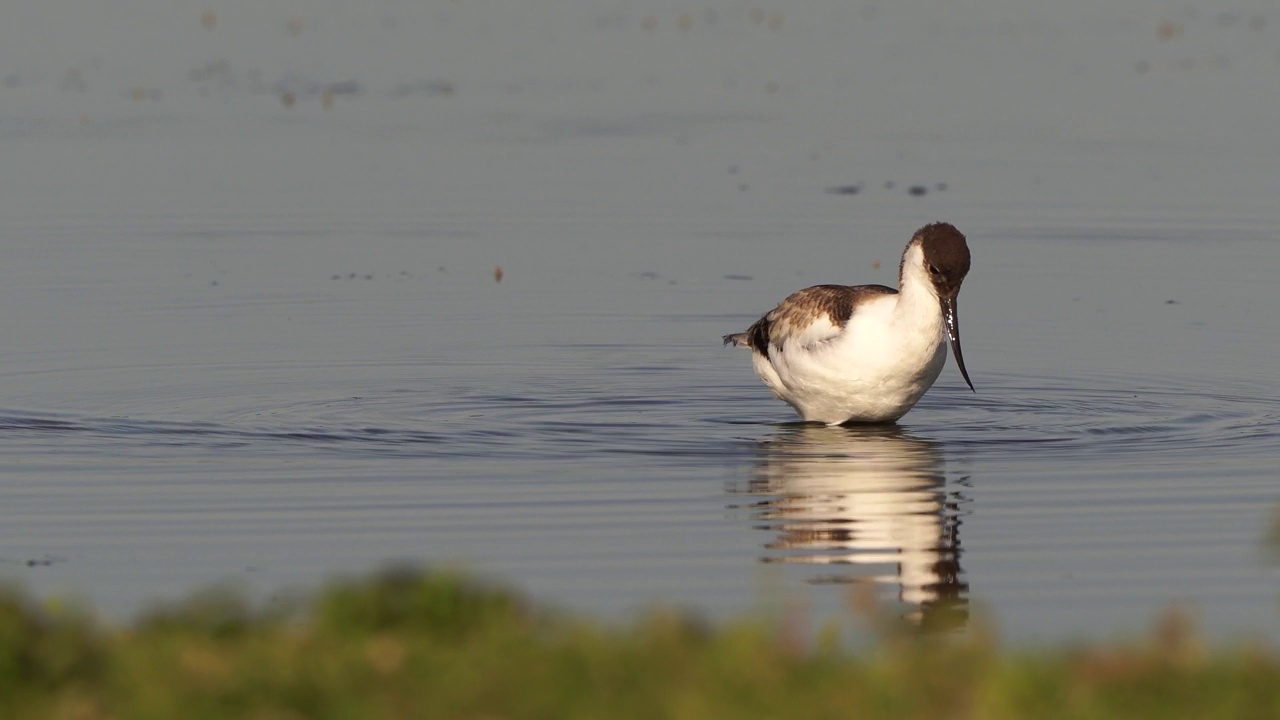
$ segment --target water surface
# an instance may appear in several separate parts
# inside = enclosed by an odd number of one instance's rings
[[[147,21],[179,44],[113,43],[79,55],[15,41],[1,92],[0,265],[0,573],[40,592],[78,593],[118,618],[214,581],[234,581],[264,595],[396,561],[460,565],[516,583],[551,601],[615,618],[657,602],[719,615],[794,602],[818,619],[845,614],[851,586],[868,586],[901,615],[952,628],[987,607],[1007,636],[1027,640],[1137,632],[1168,603],[1189,604],[1215,637],[1275,632],[1280,575],[1263,545],[1280,499],[1274,274],[1279,265],[1273,134],[1276,26],[1209,13],[1169,15],[1180,36],[1137,7],[1015,12],[990,2],[1008,22],[943,22],[891,8],[850,14],[814,2],[761,18],[727,6],[694,17],[575,6],[556,16],[509,8],[353,12],[336,5],[293,18],[160,14]],[[920,224],[949,220],[968,235],[975,262],[958,304],[973,394],[950,364],[937,385],[894,429],[802,426],[750,373],[748,354],[719,346],[794,289],[822,282],[893,284],[899,252]],[[106,38],[138,40],[142,30],[100,18]],[[80,16],[57,32],[97,38]]]

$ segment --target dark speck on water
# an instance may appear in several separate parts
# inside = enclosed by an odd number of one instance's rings
[[[748,281],[753,280],[753,276],[740,274],[727,274],[722,277],[727,280]]]
[[[857,184],[842,185],[830,187],[827,192],[831,194],[844,195],[855,195],[861,192],[863,187],[861,183]]]
[[[928,189],[925,185],[912,185],[908,190],[909,194],[913,196],[922,196],[928,193]]]

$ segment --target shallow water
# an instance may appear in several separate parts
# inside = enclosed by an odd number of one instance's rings
[[[1275,632],[1280,573],[1264,545],[1280,498],[1279,324],[1272,286],[1279,259],[1272,131],[1254,112],[1274,83],[1275,22],[1258,29],[1178,15],[1186,37],[1168,50],[1144,13],[1098,9],[1076,17],[1022,16],[990,32],[885,12],[888,23],[848,51],[823,20],[863,34],[863,22],[816,4],[790,11],[779,29],[730,10],[694,18],[708,34],[679,41],[678,17],[582,12],[569,35],[538,15],[542,36],[520,34],[527,17],[458,8],[441,17],[407,11],[344,26],[339,7],[306,16],[296,45],[288,19],[156,20],[195,49],[133,48],[84,64],[87,90],[66,89],[60,57],[35,48],[9,67],[0,137],[10,171],[0,178],[0,333],[0,574],[43,592],[77,592],[117,617],[215,581],[239,582],[264,595],[396,561],[461,565],[528,587],[541,598],[613,617],[659,602],[722,615],[788,601],[808,605],[816,619],[845,614],[849,585],[870,584],[901,614],[950,626],[987,607],[1004,633],[1021,641],[1139,631],[1162,606],[1187,603],[1216,637]],[[958,300],[966,360],[978,392],[970,393],[953,367],[896,429],[802,426],[751,374],[748,355],[719,345],[791,291],[817,282],[892,282],[898,256],[914,228],[930,220],[950,220],[969,236],[975,266]],[[932,55],[950,47],[957,67],[1002,81],[966,85],[993,107],[961,103],[941,117],[858,61],[885,57],[904,86],[934,84]],[[526,54],[516,65],[444,62],[423,73],[456,81],[456,92],[404,80],[417,36],[405,27]],[[322,106],[291,67],[319,78],[357,77],[365,92]],[[1220,102],[1210,123],[1164,111],[1188,94]],[[847,52],[851,75],[811,73],[827,63],[823,50]],[[936,41],[921,60],[896,50],[917,32]],[[151,77],[132,61],[149,53],[179,71]],[[760,72],[708,69],[720,51]],[[373,55],[322,48],[342,36]],[[213,87],[206,62],[233,56]],[[164,89],[156,98],[123,93],[137,83]],[[253,31],[292,50],[256,46]],[[882,101],[861,115],[858,96]]]

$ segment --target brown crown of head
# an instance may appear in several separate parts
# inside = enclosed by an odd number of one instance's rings
[[[925,265],[932,281],[940,296],[955,296],[970,268],[971,256],[965,237],[953,225],[946,223],[935,223],[923,227],[916,232],[912,242],[918,241],[923,252]]]

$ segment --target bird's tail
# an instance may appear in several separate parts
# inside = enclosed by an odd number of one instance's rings
[[[736,347],[749,347],[749,338],[747,332],[740,332],[742,333],[731,334],[723,336],[723,344],[727,346],[731,344]]]

